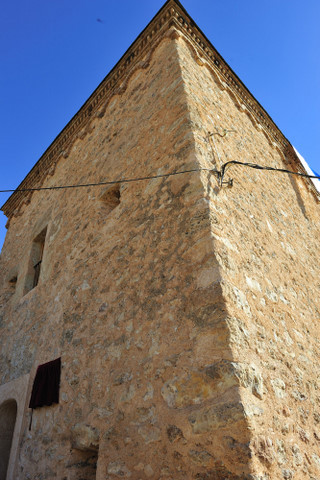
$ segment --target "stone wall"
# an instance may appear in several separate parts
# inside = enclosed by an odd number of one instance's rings
[[[316,479],[320,473],[317,381],[316,368],[319,352],[316,323],[319,319],[318,204],[301,179],[235,167],[227,173],[235,179],[233,188],[219,188],[214,174],[205,171],[109,186],[35,192],[19,216],[12,218],[1,257],[1,385],[29,373],[32,381],[38,364],[62,356],[60,404],[34,410],[32,429],[28,431],[29,410],[24,414],[16,479],[132,479],[263,480],[279,478]],[[236,159],[283,167],[286,161],[283,153],[206,64],[197,56],[196,51],[173,27],[130,77],[126,90],[114,95],[90,120],[73,144],[68,156],[63,155],[42,186],[86,183],[147,176],[202,167],[221,168],[221,161]],[[47,228],[39,284],[32,289],[30,279],[34,243]],[[209,142],[208,131],[218,133]]]
[[[235,426],[229,426],[230,407],[240,426],[246,424],[233,368],[223,360],[230,357],[226,324],[220,320],[225,316],[218,267],[212,248],[208,203],[203,199],[203,186],[198,172],[183,175],[100,188],[87,188],[48,192],[35,192],[20,216],[12,219],[1,257],[4,302],[1,338],[1,382],[5,383],[29,372],[33,379],[37,365],[62,356],[60,404],[34,410],[32,430],[28,431],[27,411],[20,449],[18,478],[23,479],[138,478],[202,478],[206,471],[215,469],[225,476],[233,463],[232,455],[222,463],[224,448],[216,434],[199,443],[198,431],[223,426],[229,433]],[[191,122],[176,41],[168,37],[155,50],[148,67],[134,72],[125,92],[112,98],[75,142],[67,159],[61,157],[53,176],[48,176],[44,186],[95,182],[102,180],[153,175],[197,167]],[[47,228],[39,285],[30,289],[30,259],[33,241]],[[237,451],[244,452],[247,459],[249,438],[246,432],[236,446]],[[220,398],[228,397],[227,406],[210,406],[218,391]],[[206,335],[206,324],[215,325],[214,337]],[[201,409],[205,404],[210,410],[210,419],[206,419]],[[226,442],[234,448],[231,432]],[[249,471],[245,460],[240,470]],[[16,276],[16,286],[9,281]]]
[[[319,363],[319,329],[320,309],[319,296],[320,276],[319,257],[320,253],[319,240],[320,231],[319,204],[303,179],[279,173],[260,171],[234,165],[225,176],[234,180],[232,188],[218,188],[214,177],[203,174],[202,179],[210,212],[213,247],[219,268],[220,282],[227,314],[225,318],[229,329],[233,368],[238,368],[241,400],[250,426],[250,448],[252,459],[252,470],[259,478],[312,479],[320,478],[319,441],[319,376],[316,368]],[[235,160],[280,168],[292,168],[290,156],[286,156],[237,98],[228,91],[211,69],[194,61],[194,54],[182,39],[179,43],[181,60],[199,163],[220,169],[222,163]],[[209,141],[208,132],[214,133]]]

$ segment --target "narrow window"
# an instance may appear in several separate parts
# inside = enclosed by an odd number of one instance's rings
[[[42,261],[43,251],[44,247],[44,243],[42,243],[43,244],[40,244],[39,259],[34,266],[34,275],[33,288],[36,287],[39,281],[41,265]]]
[[[34,271],[33,280],[33,284],[32,288],[36,287],[37,286],[39,281],[42,261],[47,228],[45,228],[36,238],[33,243],[34,243],[33,248],[33,265]]]
[[[45,243],[45,239],[47,231],[47,226],[39,233],[32,243],[31,252],[28,270],[25,286],[25,293],[26,293],[34,288],[38,285],[41,273],[42,262]]]

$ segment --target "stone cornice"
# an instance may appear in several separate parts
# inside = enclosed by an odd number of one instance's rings
[[[90,121],[98,115],[98,111],[115,94],[120,94],[125,90],[130,76],[137,68],[146,68],[149,63],[150,54],[156,47],[164,36],[172,29],[176,30],[186,40],[193,51],[199,64],[206,64],[213,72],[219,81],[221,88],[226,88],[236,101],[238,107],[250,115],[256,125],[263,130],[270,142],[279,149],[284,156],[290,151],[289,160],[293,167],[304,170],[298,158],[294,153],[290,143],[263,108],[228,65],[193,21],[180,3],[176,0],[168,0],[157,14],[146,27],[88,99],[48,148],[18,187],[20,189],[40,187],[47,176],[53,173],[58,159],[62,156],[67,156],[74,140],[84,135],[90,126]],[[2,210],[9,219],[14,215],[18,213],[21,206],[29,202],[33,192],[14,192],[3,206]],[[317,194],[316,189],[310,180],[310,189]]]

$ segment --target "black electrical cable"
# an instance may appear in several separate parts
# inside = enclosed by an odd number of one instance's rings
[[[150,176],[141,177],[124,179],[94,183],[82,184],[69,185],[46,187],[24,188],[1,190],[0,189],[0,193],[8,193],[37,191],[46,190],[50,190],[67,189],[85,187],[112,185],[122,183],[128,183],[138,181],[160,178],[168,177],[187,173],[205,171],[210,171],[213,169],[205,168],[200,168],[198,169],[193,169],[170,173],[166,174],[162,174]]]
[[[319,179],[320,181],[320,176],[304,174],[285,169],[282,169],[250,163],[233,160],[223,164],[220,171],[208,168],[191,169],[182,171],[164,174],[141,177],[123,179],[93,183],[69,185],[46,187],[23,188],[0,190],[0,193],[5,193],[28,192],[46,190],[55,190],[99,186],[112,185],[122,183],[129,183],[133,182],[168,177],[188,173],[204,171],[208,171],[218,176],[221,185],[222,185],[225,173],[231,165],[240,165],[255,169],[279,172],[295,175],[308,178]]]
[[[320,181],[320,176],[304,174],[304,173],[295,172],[290,170],[285,169],[281,169],[267,166],[262,166],[257,164],[251,163],[242,162],[234,160],[235,161],[230,161],[223,164],[220,173],[219,171],[219,175],[220,183],[222,184],[224,176],[228,168],[232,165],[237,165],[246,166],[250,168],[262,170],[274,171],[279,172],[295,175],[308,178],[319,179]]]

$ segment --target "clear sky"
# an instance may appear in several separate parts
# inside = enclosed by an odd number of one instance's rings
[[[163,0],[11,0],[2,3],[0,22],[0,189],[16,188],[52,141],[81,106],[163,4]],[[212,43],[273,119],[284,134],[305,158],[312,168],[320,173],[320,27],[320,0],[182,0],[183,5]],[[0,213],[0,247],[5,234],[5,216]],[[9,196],[0,194],[1,206]]]

